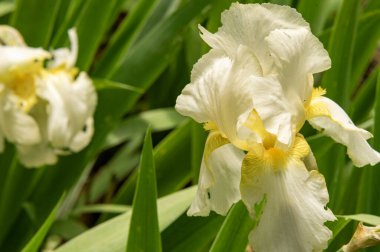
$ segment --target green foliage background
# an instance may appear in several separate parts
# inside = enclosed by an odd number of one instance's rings
[[[186,217],[185,211],[193,198],[198,177],[201,158],[206,134],[200,125],[176,113],[173,108],[176,98],[189,79],[192,66],[208,48],[200,39],[197,25],[201,24],[214,32],[220,24],[220,13],[229,7],[231,0],[47,0],[0,0],[0,23],[14,26],[22,33],[28,45],[47,49],[68,46],[67,29],[76,27],[79,38],[78,68],[89,72],[97,88],[99,100],[95,118],[95,135],[90,145],[80,153],[61,158],[57,165],[36,169],[26,169],[17,162],[13,146],[7,144],[5,152],[0,155],[0,251],[34,251],[49,249],[61,252],[74,251],[127,251],[143,251],[245,251],[248,233],[253,224],[241,202],[235,205],[227,217],[212,214],[206,218]],[[298,10],[309,23],[314,34],[318,36],[330,53],[333,67],[322,75],[315,77],[317,84],[328,89],[327,95],[339,103],[350,115],[354,122],[374,133],[373,146],[380,151],[380,79],[379,74],[380,0],[274,0],[268,2],[290,5]],[[316,157],[320,171],[324,174],[330,194],[329,207],[338,215],[365,213],[380,216],[380,167],[355,168],[345,154],[345,149],[306,126],[303,131]],[[335,234],[328,250],[335,251],[348,242],[354,230],[354,223],[350,219],[361,220],[371,224],[380,224],[378,217],[360,216],[341,218],[336,223],[329,223]],[[149,124],[152,129],[145,133]]]

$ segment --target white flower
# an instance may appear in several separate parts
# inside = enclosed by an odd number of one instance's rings
[[[31,48],[26,46],[20,34],[14,29],[8,26],[0,26],[0,40],[3,44],[0,48],[0,95],[0,148],[2,152],[4,138],[16,145],[20,160],[26,167],[36,167],[57,162],[57,155],[80,151],[89,143],[93,134],[93,115],[97,100],[96,93],[91,80],[85,72],[79,72],[74,67],[78,50],[78,44],[75,30],[69,31],[72,49],[63,48],[50,52],[44,50],[40,48]],[[48,67],[43,67],[45,62]]]
[[[213,48],[195,64],[191,76],[191,83],[187,85],[177,99],[176,108],[181,114],[191,117],[198,122],[206,124],[204,128],[211,131],[206,142],[200,175],[197,196],[189,210],[189,215],[208,215],[211,209],[221,214],[226,214],[231,205],[241,198],[254,216],[254,205],[260,202],[266,194],[267,201],[261,219],[256,229],[251,232],[250,240],[255,251],[320,251],[327,247],[327,242],[332,233],[323,223],[336,219],[331,211],[325,207],[329,198],[324,178],[316,169],[316,163],[310,148],[299,131],[307,119],[317,129],[324,129],[324,133],[348,147],[348,153],[356,166],[379,163],[380,154],[371,148],[366,141],[372,134],[355,126],[346,114],[336,103],[323,96],[325,92],[322,88],[313,88],[313,74],[329,69],[331,63],[327,52],[318,40],[311,32],[309,26],[295,10],[288,7],[269,4],[236,4],[222,14],[222,27],[213,35],[201,26],[202,38]]]

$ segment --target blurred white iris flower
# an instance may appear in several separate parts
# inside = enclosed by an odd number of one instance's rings
[[[71,29],[69,33],[71,44],[71,50],[64,48],[58,49],[50,52],[40,48],[33,48],[26,45],[21,35],[14,28],[7,26],[0,26],[0,148],[1,153],[4,148],[4,138],[15,145],[20,160],[26,167],[36,167],[57,163],[57,155],[81,151],[90,141],[94,132],[93,115],[97,101],[97,96],[92,81],[85,72],[80,72],[74,67],[78,51],[78,42],[75,30]]]
[[[259,203],[266,196],[266,202],[259,224],[250,234],[250,241],[255,251],[321,251],[327,247],[327,242],[333,233],[323,224],[336,219],[333,213],[326,207],[329,197],[324,177],[317,170],[316,162],[309,146],[299,131],[306,120],[314,127],[347,147],[348,154],[356,166],[373,165],[380,161],[380,154],[371,148],[366,140],[372,136],[369,132],[356,127],[344,111],[333,101],[323,96],[326,91],[320,88],[313,88],[313,74],[330,69],[331,62],[328,54],[318,39],[311,33],[309,25],[296,10],[289,7],[270,4],[234,4],[222,14],[222,25],[214,35],[200,25],[201,37],[212,49],[194,65],[191,75],[191,83],[187,85],[177,99],[176,106],[177,111],[205,125],[205,129],[210,131],[206,144],[200,174],[197,194],[187,214],[198,216],[207,216],[211,210],[224,215],[234,203],[242,199],[251,214],[255,215],[254,205]]]

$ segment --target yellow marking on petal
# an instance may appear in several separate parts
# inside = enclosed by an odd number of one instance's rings
[[[289,150],[288,155],[293,158],[300,159],[301,159],[307,156],[310,152],[310,147],[307,142],[302,135],[299,134],[295,139],[293,147]]]
[[[254,109],[250,114],[247,120],[244,125],[256,133],[260,136],[263,142],[264,148],[268,149],[274,146],[276,141],[276,136],[272,134],[267,131],[266,130],[261,119],[258,114]]]
[[[203,126],[206,131],[217,131],[218,129],[217,125],[213,122],[209,121],[205,123],[204,124]]]
[[[321,87],[317,87],[313,89],[312,94],[312,99],[315,98],[325,95],[327,91],[325,91],[327,90]]]
[[[224,145],[229,143],[228,139],[224,138],[219,132],[215,131],[211,132],[210,132],[205,144],[204,155],[204,160],[207,168],[211,170],[208,163],[208,160],[213,151],[218,148]]]
[[[306,111],[306,119],[308,120],[314,117],[320,116],[324,116],[331,117],[331,114],[326,104],[322,102],[312,102]]]

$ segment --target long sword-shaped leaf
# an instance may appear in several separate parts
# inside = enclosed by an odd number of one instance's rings
[[[128,235],[132,212],[129,211],[95,227],[71,240],[56,250],[56,252],[70,252],[74,251],[89,252],[120,252],[125,251],[126,234]],[[159,225],[160,231],[164,230],[168,226],[183,213],[190,204],[194,196],[196,188],[192,187],[178,192],[160,199],[157,201]]]
[[[161,241],[158,221],[156,200],[157,194],[155,168],[154,163],[152,146],[151,131],[149,127],[145,137],[138,175],[137,184],[133,204],[133,212],[132,214],[126,251],[147,251],[158,252],[162,251],[161,246]]]
[[[22,33],[27,44],[31,46],[42,47],[47,47],[51,37],[56,17],[61,0],[54,1],[48,0],[17,0],[15,10],[13,14],[11,23],[15,27]]]
[[[50,228],[52,225],[55,218],[60,205],[61,205],[63,198],[63,194],[62,196],[56,205],[47,218],[44,223],[33,237],[23,249],[22,252],[35,252],[39,251],[39,247],[40,247]]]

